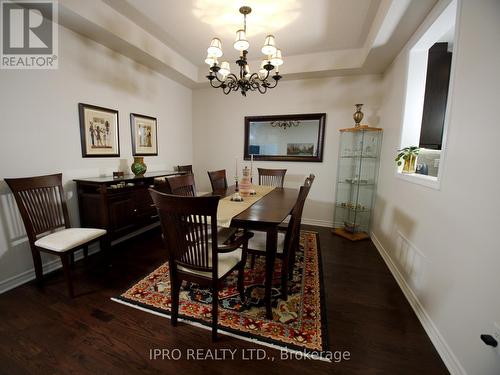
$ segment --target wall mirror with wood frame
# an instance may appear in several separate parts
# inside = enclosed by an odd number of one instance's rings
[[[254,160],[317,162],[322,162],[323,158],[323,151],[326,113],[315,113],[313,114],[279,115],[267,116],[249,116],[245,117],[245,128],[244,159],[249,161],[253,154]]]

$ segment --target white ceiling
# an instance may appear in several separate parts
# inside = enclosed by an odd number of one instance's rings
[[[279,71],[283,76],[290,79],[361,73],[381,73],[386,69],[438,0],[168,0],[59,0],[59,19],[61,24],[97,41],[189,87],[206,86],[207,65],[203,65],[207,47],[213,37],[219,37],[223,41],[224,60],[234,63],[239,53],[232,47],[236,30],[242,27],[242,15],[237,11],[242,4],[252,6],[252,12],[247,18],[248,39],[250,43],[249,54],[251,69],[256,69],[262,57],[260,49],[267,34],[275,34],[277,46],[282,49],[285,63]]]
[[[363,46],[380,4],[381,0],[281,0],[277,1],[263,0],[244,1],[238,0],[192,0],[176,1],[154,0],[121,0],[109,2],[113,7],[133,19],[142,19],[141,26],[160,39],[165,41],[178,52],[196,65],[203,66],[207,48],[212,37],[219,37],[223,44],[224,57],[230,61],[237,60],[238,52],[232,47],[236,30],[242,28],[243,17],[238,10],[242,4],[252,6],[252,12],[247,18],[247,32],[250,44],[249,57],[255,59],[260,58],[260,49],[267,34],[275,35],[278,47],[282,49],[285,56],[306,54],[334,50],[355,49]]]

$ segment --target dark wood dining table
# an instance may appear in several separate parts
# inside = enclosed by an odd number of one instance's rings
[[[266,259],[265,282],[265,293],[266,315],[267,319],[272,319],[272,289],[274,268],[277,251],[278,227],[286,218],[291,212],[296,202],[299,192],[297,189],[285,188],[276,188],[233,218],[231,222],[231,227],[266,232]],[[235,193],[235,187],[231,186],[223,190],[216,190],[211,194],[225,197]]]

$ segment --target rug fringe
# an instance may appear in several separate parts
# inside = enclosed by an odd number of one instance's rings
[[[278,350],[285,350],[289,353],[307,358],[313,360],[317,360],[330,363],[332,362],[330,359],[315,355],[314,356],[304,352],[291,349],[281,346],[261,341],[257,339],[241,336],[224,330],[218,327],[218,333],[245,341],[254,343],[271,348]],[[129,303],[120,299],[112,297],[111,300],[118,303],[155,315],[166,318],[171,319],[171,316],[167,314],[159,312]],[[211,327],[209,327],[200,323],[185,319],[179,317],[178,320],[187,324],[190,325],[207,330],[211,330]]]

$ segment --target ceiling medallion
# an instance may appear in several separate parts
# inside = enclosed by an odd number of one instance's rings
[[[288,128],[289,127],[291,128],[292,126],[296,127],[300,125],[300,121],[289,120],[287,121],[272,121],[271,124],[272,127],[279,127],[284,129],[284,130]]]
[[[209,81],[211,86],[215,88],[221,88],[226,95],[233,91],[240,91],[243,96],[246,96],[247,91],[257,91],[263,94],[269,89],[275,88],[282,77],[279,73],[279,66],[283,64],[281,50],[276,48],[275,43],[275,39],[273,35],[267,35],[261,51],[266,57],[262,61],[260,69],[257,73],[250,73],[250,69],[247,60],[248,49],[250,45],[246,38],[246,16],[251,12],[251,8],[247,6],[242,6],[238,11],[243,14],[244,20],[243,29],[236,31],[236,40],[233,45],[236,50],[240,51],[240,55],[236,63],[239,67],[239,77],[230,72],[230,66],[228,62],[224,61],[219,64],[217,59],[223,56],[221,39],[215,38],[212,39],[210,46],[207,50],[208,54],[205,62],[210,66],[209,73],[206,77]],[[268,79],[273,69],[275,69],[275,73],[272,77],[273,83],[269,82]]]

